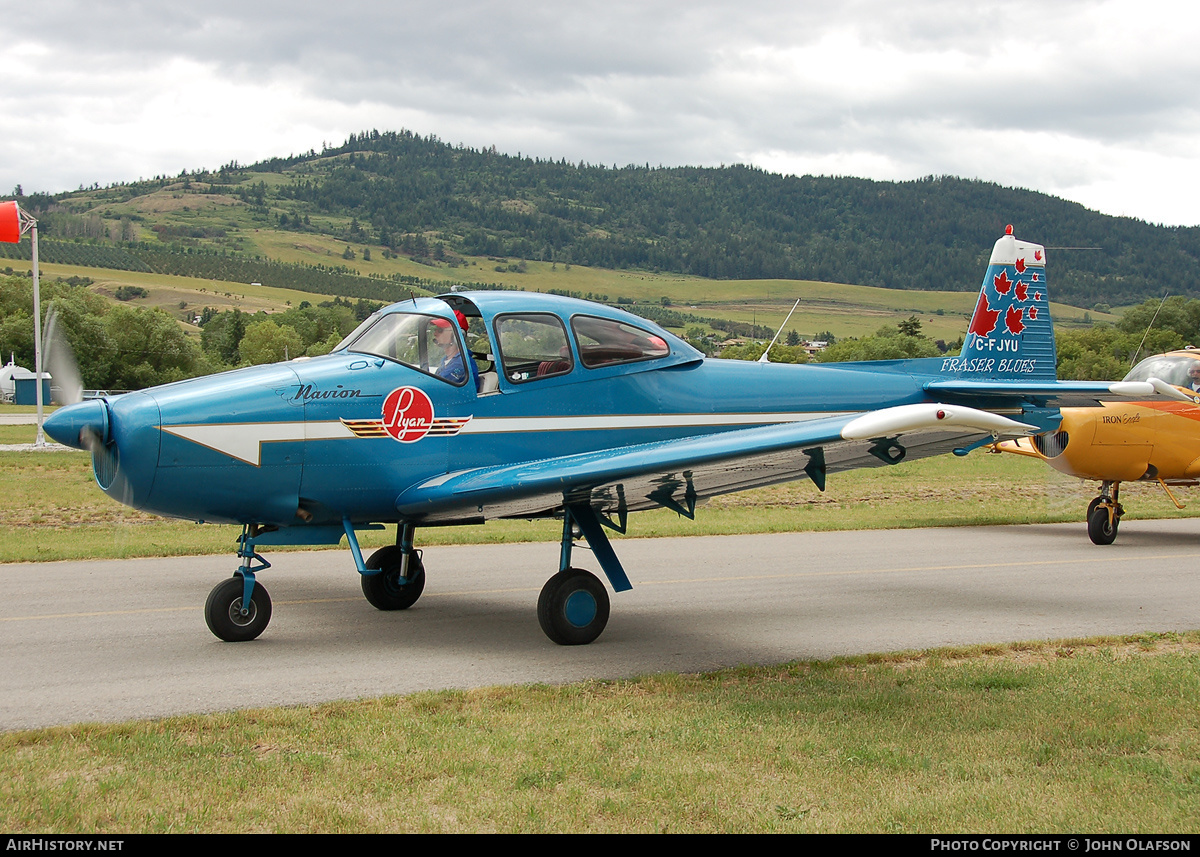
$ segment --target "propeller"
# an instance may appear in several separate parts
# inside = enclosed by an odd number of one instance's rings
[[[62,404],[67,405],[78,403],[82,398],[82,382],[76,359],[59,322],[59,315],[53,303],[48,307],[43,335],[45,353],[46,367],[61,392]]]
[[[96,453],[101,452],[109,439],[108,410],[103,401],[90,402],[81,406],[83,389],[80,371],[72,348],[67,340],[66,331],[56,307],[51,303],[48,308],[43,333],[43,342],[45,366],[55,383],[62,408],[47,420],[46,426],[53,437],[60,442]],[[59,423],[69,427],[65,438],[62,429],[55,431]]]
[[[133,505],[132,487],[119,468],[119,451],[113,437],[112,415],[108,401],[102,398],[84,401],[82,395],[83,385],[77,361],[55,307],[52,303],[48,308],[43,339],[46,367],[60,391],[61,407],[49,416],[44,425],[47,434],[63,444],[88,451],[91,455],[93,470],[98,484],[108,494],[126,505]]]

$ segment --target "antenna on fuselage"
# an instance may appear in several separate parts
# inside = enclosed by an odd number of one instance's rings
[[[1138,347],[1133,354],[1130,365],[1132,369],[1136,362],[1136,358],[1142,347],[1151,329],[1169,294],[1169,289],[1164,296],[1152,319],[1143,335],[1142,339]]]
[[[778,339],[787,323],[797,307],[800,301],[798,297],[793,307],[789,312],[779,330],[757,362],[762,363],[769,363],[768,356],[771,348]]]

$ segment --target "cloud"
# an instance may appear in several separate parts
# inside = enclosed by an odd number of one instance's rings
[[[55,190],[304,151],[360,130],[405,128],[469,146],[591,162],[713,165],[747,160],[770,169],[901,179],[930,174],[960,174],[1057,193],[1109,211],[1169,222],[1200,223],[1200,204],[1188,183],[1198,174],[1200,55],[1191,47],[1200,31],[1200,10],[1167,0],[1045,3],[851,0],[843,4],[674,2],[395,3],[213,2],[184,6],[115,0],[104,4],[49,1],[17,8],[0,25],[0,59],[14,84],[0,98],[7,138],[0,142],[0,185]]]

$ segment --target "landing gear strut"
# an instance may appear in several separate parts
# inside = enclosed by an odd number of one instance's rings
[[[242,642],[255,639],[264,631],[270,621],[272,609],[270,598],[265,588],[255,580],[255,573],[270,567],[270,563],[255,552],[252,529],[246,525],[240,538],[238,555],[242,562],[233,577],[219,583],[209,594],[204,611],[207,625],[215,636],[226,642]]]
[[[1119,501],[1119,482],[1102,482],[1100,495],[1089,504],[1087,515],[1088,534],[1095,545],[1110,545],[1115,541],[1121,517],[1125,512]]]
[[[361,578],[362,591],[370,604],[380,610],[386,611],[407,609],[416,603],[423,591],[425,583],[425,574],[420,552],[413,547],[415,527],[411,524],[398,524],[397,544],[385,547],[372,554],[365,564],[367,570],[379,569],[377,572],[363,574]]]
[[[610,602],[607,590],[599,578],[589,572],[571,566],[572,549],[577,538],[584,537],[595,556],[599,561],[615,591],[627,591],[631,586],[601,526],[606,524],[588,505],[569,505],[564,508],[559,572],[547,582],[541,591],[538,603],[538,620],[543,631],[550,640],[560,645],[580,645],[590,643],[600,636],[606,625],[610,614]]]

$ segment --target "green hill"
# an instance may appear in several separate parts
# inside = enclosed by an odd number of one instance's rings
[[[712,279],[798,279],[906,289],[975,291],[989,248],[1008,222],[1019,234],[1050,247],[1056,298],[1078,306],[1125,305],[1169,293],[1200,297],[1200,228],[1168,228],[1099,214],[1062,199],[979,181],[935,176],[912,182],[879,182],[845,177],[781,176],[748,166],[713,168],[573,164],[445,145],[434,137],[375,131],[354,135],[340,147],[264,161],[55,195],[31,194],[20,201],[38,217],[47,249],[57,242],[84,243],[111,251],[109,261],[87,264],[253,281],[252,265],[295,264],[288,276],[321,285],[292,287],[387,300],[386,286],[428,287],[429,282],[480,281],[481,258],[519,285],[523,261],[669,273]],[[378,269],[364,278],[361,262]],[[706,287],[698,282],[695,299],[703,299]],[[55,246],[48,253],[83,252]]]

